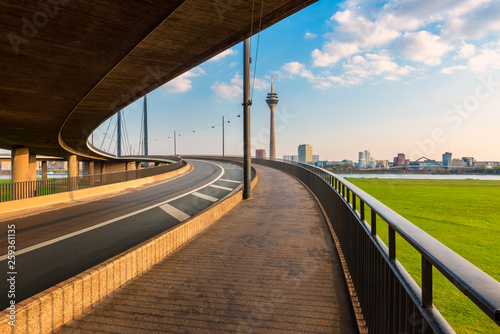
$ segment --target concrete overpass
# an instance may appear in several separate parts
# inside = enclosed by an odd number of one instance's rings
[[[0,148],[11,149],[15,165],[13,182],[29,181],[29,154],[39,154],[69,158],[70,175],[78,159],[111,160],[117,159],[91,148],[87,141],[88,136],[103,122],[121,109],[158,87],[256,33],[260,24],[264,29],[316,1],[312,0],[239,1],[149,0],[138,2],[52,0],[48,1],[0,1],[0,30],[4,32],[0,50],[2,61],[0,67],[0,122],[2,126]]]

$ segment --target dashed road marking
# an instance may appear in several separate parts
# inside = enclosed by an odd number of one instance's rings
[[[227,179],[220,179],[220,181],[224,181],[229,182],[236,183],[240,184],[242,181],[231,180]]]
[[[217,185],[211,184],[210,187],[212,187],[225,190],[232,191],[233,189],[231,188]]]
[[[214,197],[197,192],[195,192],[191,194],[194,195],[200,198],[205,199],[212,202],[216,202],[220,199]]]
[[[164,204],[160,206],[160,210],[161,209],[173,217],[180,221],[183,221],[191,217],[191,216],[176,208],[169,204]]]

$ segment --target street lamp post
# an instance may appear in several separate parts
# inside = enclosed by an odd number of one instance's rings
[[[243,46],[244,59],[243,80],[243,104],[244,130],[243,128],[244,136],[243,140],[244,146],[244,176],[243,199],[251,199],[251,160],[250,121],[250,108],[251,104],[250,95],[250,54],[249,50],[250,44],[249,39],[245,39]]]
[[[224,120],[224,116],[222,116],[222,157],[224,160],[225,154],[225,136],[224,131],[225,127]]]
[[[176,131],[174,131],[174,156],[178,155],[176,153]]]

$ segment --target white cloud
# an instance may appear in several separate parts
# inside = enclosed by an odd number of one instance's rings
[[[456,56],[460,59],[466,59],[470,58],[476,54],[476,49],[475,45],[471,44],[467,44],[466,42],[462,41],[462,45],[459,51],[458,52],[458,56]]]
[[[477,55],[469,59],[469,66],[473,72],[484,72],[490,69],[500,69],[500,41],[495,43],[491,43],[487,45],[481,50],[479,51]]]
[[[390,80],[400,80],[400,77],[408,75],[416,69],[407,65],[405,66],[401,66],[394,62],[388,54],[366,54],[365,57],[361,56],[357,56],[353,57],[352,61],[344,65],[345,70],[345,75],[351,77],[357,77],[365,79],[377,76],[381,76],[385,79]]]
[[[236,55],[237,53],[237,51],[233,49],[227,49],[221,53],[211,58],[208,62],[215,62],[220,60],[224,58],[229,56]]]
[[[216,82],[210,87],[216,94],[218,96],[222,98],[232,100],[237,98],[241,98],[243,93],[243,78],[240,74],[235,74],[235,76],[231,79],[229,83],[221,82]],[[254,90],[265,90],[270,88],[270,84],[266,81],[258,78],[253,79],[253,75],[250,80],[250,84],[253,85]]]
[[[405,33],[400,42],[399,45],[402,55],[411,60],[421,62],[427,65],[434,66],[441,64],[441,58],[453,48],[447,43],[441,40],[441,38],[426,31],[420,31],[415,33]]]
[[[308,32],[306,32],[305,37],[307,39],[313,39],[317,38],[317,34],[312,33]]]
[[[454,13],[445,22],[442,29],[442,33],[443,37],[451,40],[454,39],[479,39],[487,36],[493,33],[496,34],[500,33],[500,20],[498,19],[500,16],[500,2],[488,0],[477,0],[473,1],[467,2]]]
[[[452,66],[443,68],[441,71],[441,73],[446,74],[451,74],[457,71],[462,71],[467,69],[467,67],[462,65],[455,65],[457,66]]]
[[[197,67],[164,84],[160,89],[168,93],[183,93],[189,91],[192,87],[192,82],[189,78],[197,77],[206,73],[201,67]]]
[[[281,77],[288,77],[288,78],[297,76],[304,78],[308,80],[308,82],[312,84],[314,88],[327,88],[331,86],[331,82],[323,76],[319,75],[314,75],[311,71],[306,69],[305,65],[298,62],[291,62],[283,65],[281,69],[278,73]]]

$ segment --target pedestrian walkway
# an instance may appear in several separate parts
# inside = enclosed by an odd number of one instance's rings
[[[325,220],[314,198],[302,184],[288,174],[262,166],[255,166],[259,175],[259,180],[253,192],[253,199],[241,203],[195,238],[147,272],[125,286],[85,315],[63,327],[59,333],[205,333],[215,332],[270,333],[353,333],[357,332],[340,263]]]

